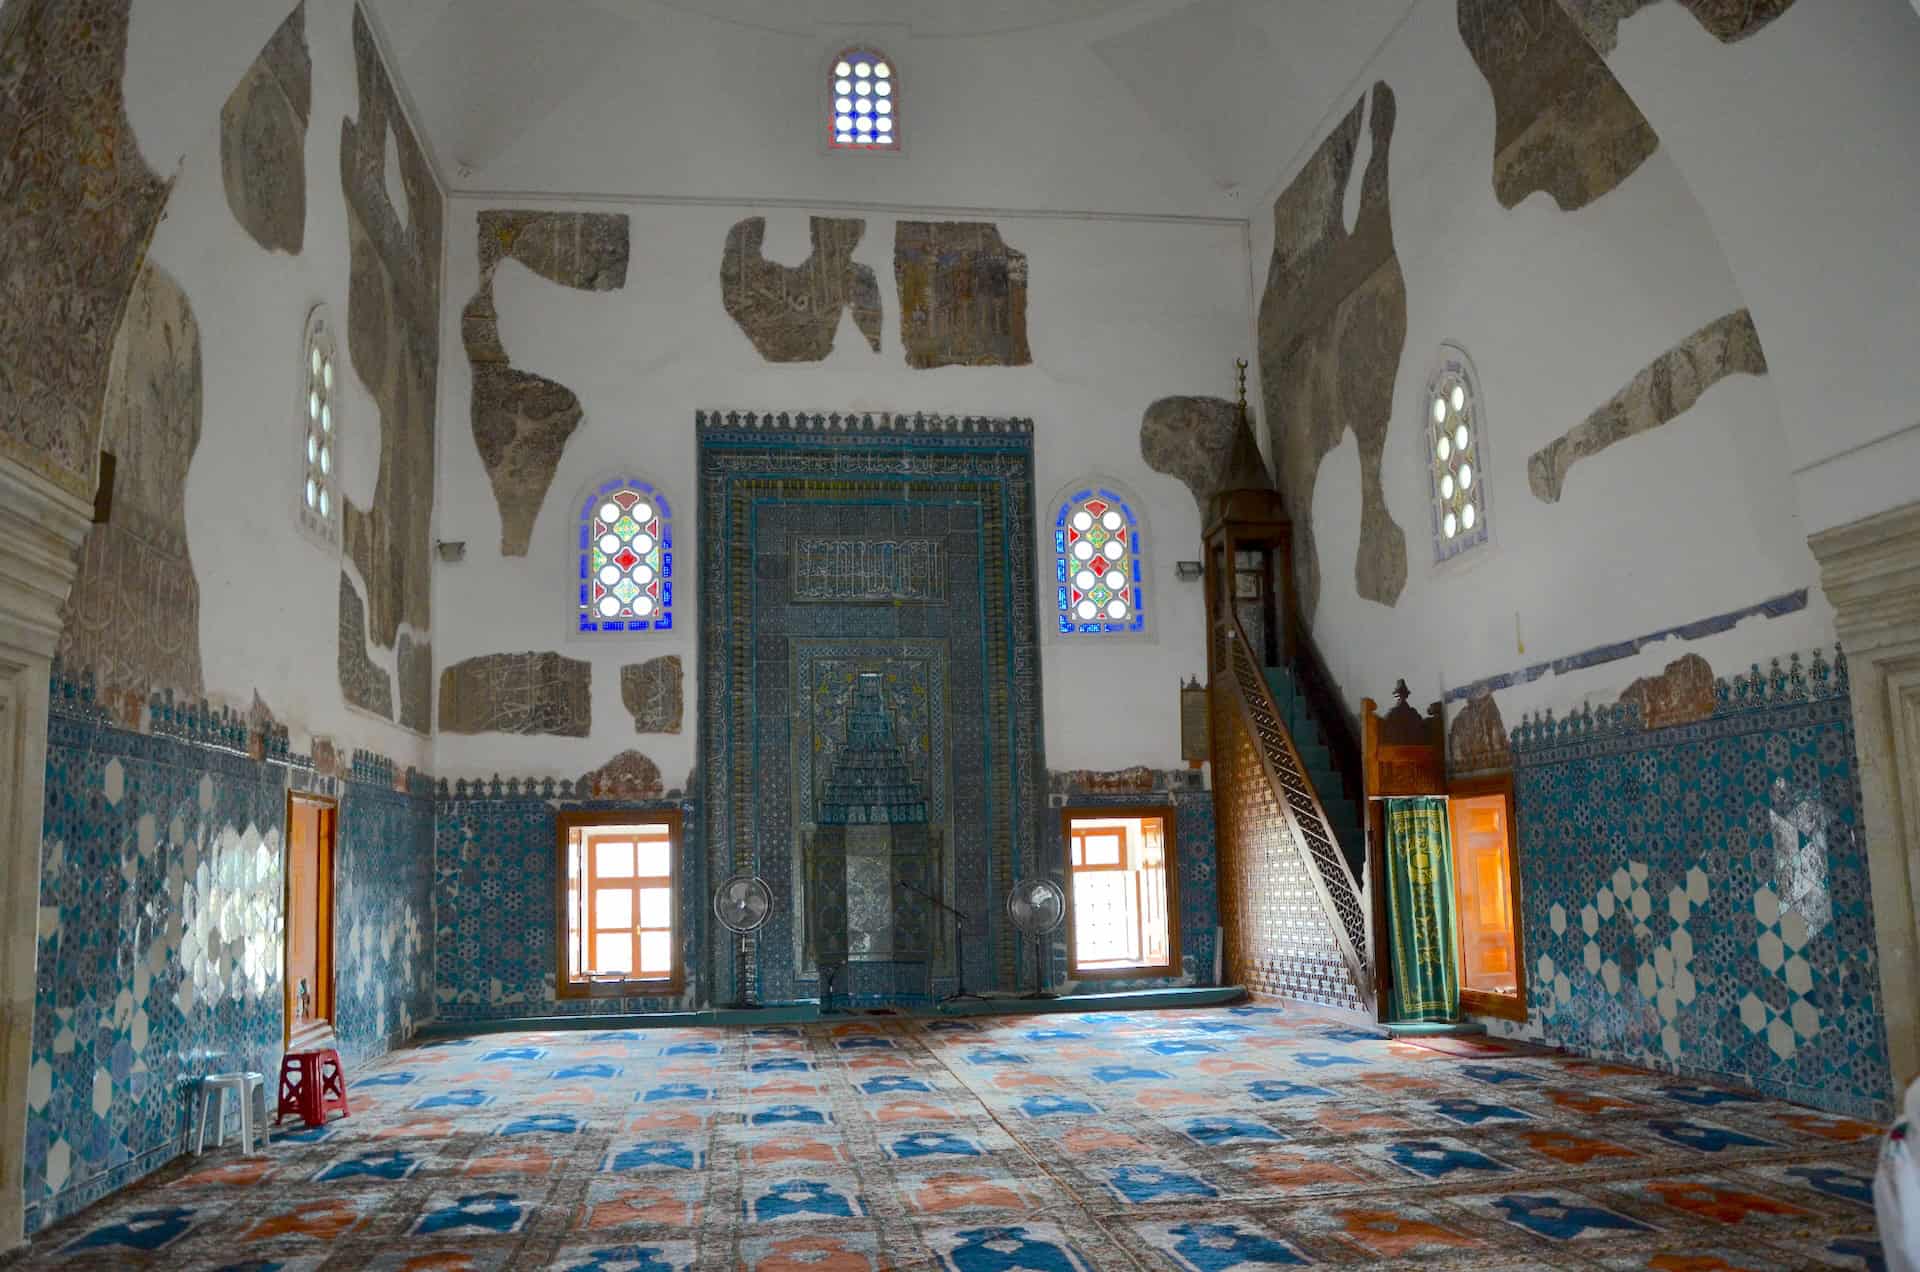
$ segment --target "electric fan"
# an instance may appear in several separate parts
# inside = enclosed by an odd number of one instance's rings
[[[1065,916],[1065,894],[1060,884],[1049,878],[1037,877],[1023,880],[1015,884],[1008,897],[1007,908],[1010,919],[1018,930],[1034,940],[1036,984],[1035,990],[1023,997],[1031,999],[1043,999],[1055,997],[1044,988],[1048,959],[1047,937],[1063,923]]]
[[[715,891],[713,905],[715,915],[722,926],[735,935],[734,968],[736,999],[730,1006],[736,1009],[754,1009],[759,1006],[747,991],[742,975],[747,937],[764,925],[770,916],[772,907],[771,890],[765,881],[756,875],[742,873],[728,878]]]

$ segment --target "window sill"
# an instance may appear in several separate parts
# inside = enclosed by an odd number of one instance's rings
[[[684,987],[684,978],[677,973],[669,977],[652,979],[606,980],[571,982],[558,987],[557,996],[561,1000],[595,999],[646,998],[678,995]]]

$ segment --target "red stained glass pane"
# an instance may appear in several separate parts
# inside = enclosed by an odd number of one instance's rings
[[[614,559],[615,563],[619,565],[623,570],[630,570],[639,562],[640,558],[634,554],[630,548],[622,550]]]
[[[638,499],[638,495],[630,491],[621,491],[614,496],[615,502],[624,510],[630,511]]]
[[[1084,506],[1088,512],[1097,518],[1107,510],[1108,506],[1104,501],[1094,499],[1087,502]]]

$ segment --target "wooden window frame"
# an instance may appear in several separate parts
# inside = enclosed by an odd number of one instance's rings
[[[316,904],[317,928],[315,954],[316,965],[312,1019],[322,1019],[335,1026],[337,1009],[335,943],[335,898],[339,828],[339,799],[289,790],[285,798],[282,855],[282,913],[283,1046],[291,1041],[295,1019],[297,991],[291,971],[292,942],[287,928],[292,921],[292,865],[294,810],[296,804],[306,804],[318,809],[317,877],[324,880]]]
[[[1449,800],[1480,798],[1497,795],[1504,798],[1507,819],[1510,866],[1509,874],[1510,912],[1512,916],[1516,980],[1516,993],[1512,996],[1461,987],[1461,1013],[1525,1022],[1528,1015],[1528,983],[1521,899],[1519,848],[1520,839],[1512,773],[1495,773],[1480,776],[1449,779],[1446,791]]]
[[[1174,977],[1182,974],[1177,817],[1175,807],[1169,805],[1146,805],[1073,806],[1061,809],[1063,866],[1065,875],[1068,975],[1075,980],[1117,980]],[[1123,820],[1155,818],[1162,820],[1164,826],[1167,923],[1168,931],[1167,962],[1114,968],[1079,968],[1077,952],[1074,875],[1071,854],[1073,827],[1075,820]]]
[[[556,816],[555,939],[556,997],[562,1000],[667,996],[679,993],[686,982],[682,947],[685,936],[680,913],[681,879],[685,866],[682,814],[677,810],[562,810]],[[669,905],[672,918],[671,973],[664,977],[630,977],[618,980],[575,981],[571,976],[568,960],[569,928],[568,897],[569,837],[574,830],[587,833],[597,827],[621,827],[644,825],[666,825],[672,871],[669,883]],[[634,915],[638,918],[637,883]],[[639,956],[636,937],[635,959]]]

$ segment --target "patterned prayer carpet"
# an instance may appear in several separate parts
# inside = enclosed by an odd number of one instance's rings
[[[569,1269],[590,1272],[752,1268],[765,1272],[844,1272],[880,1268],[1053,1272],[1172,1267],[1197,1272],[1289,1266],[1716,1270],[1878,1266],[1869,1188],[1878,1128],[1739,1092],[1566,1057],[1479,1049],[1473,1058],[1294,1011],[1238,1009],[830,1023],[799,1026],[492,1035],[407,1049],[349,1076],[353,1116],[279,1138],[263,1156],[188,1158],[37,1237],[19,1267],[199,1269]]]

